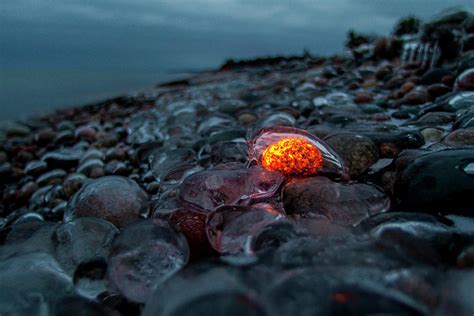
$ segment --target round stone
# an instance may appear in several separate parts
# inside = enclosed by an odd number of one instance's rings
[[[338,135],[331,136],[325,140],[342,158],[349,171],[350,176],[358,176],[362,175],[367,171],[369,167],[379,159],[378,148],[370,138],[361,135],[353,134],[340,134]]]
[[[459,91],[474,91],[474,68],[470,68],[461,73],[456,80],[455,85],[455,89]]]
[[[122,227],[128,223],[135,221],[139,216],[147,207],[148,197],[145,191],[139,187],[137,183],[127,178],[118,176],[106,176],[87,183],[73,196],[68,211],[65,215],[66,222],[76,217],[95,217],[107,220],[114,224],[118,227]]]

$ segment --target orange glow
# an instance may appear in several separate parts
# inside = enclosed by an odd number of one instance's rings
[[[321,151],[315,146],[306,140],[301,138],[282,138],[279,141],[268,146],[263,153],[261,159],[261,163],[264,168],[270,171],[280,172],[285,175],[311,175],[316,173],[322,165],[323,161]]]

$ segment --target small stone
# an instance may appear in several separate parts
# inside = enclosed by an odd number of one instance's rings
[[[26,174],[34,177],[38,176],[43,173],[48,169],[48,166],[46,162],[44,161],[39,161],[35,160],[37,161],[32,161],[27,164],[24,169],[24,170]]]
[[[64,214],[68,206],[68,202],[64,201],[61,201],[63,202],[59,202],[56,206],[53,207],[46,218],[48,220],[54,221],[58,221],[62,220]]]
[[[459,147],[468,146],[474,146],[474,128],[469,128],[465,129],[458,129],[454,131],[449,134],[444,138],[443,143],[447,144],[451,146]]]
[[[474,68],[471,68],[464,71],[460,74],[456,80],[454,87],[455,90],[460,91],[474,91]]]
[[[89,175],[90,178],[95,179],[99,178],[105,175],[105,171],[103,167],[95,167],[90,170]]]
[[[46,145],[52,143],[56,137],[56,133],[53,129],[49,128],[47,128],[37,132],[34,137],[35,141],[36,142],[40,145]]]
[[[102,168],[105,166],[104,165],[103,161],[98,159],[92,158],[93,159],[89,159],[81,163],[78,167],[76,171],[85,175],[90,175],[92,169],[93,170],[95,168]]]
[[[107,164],[104,169],[105,173],[111,175],[117,175],[126,176],[129,172],[128,168],[127,168],[126,164],[120,161],[115,160],[108,163]]]
[[[415,88],[416,87],[415,83],[414,83],[410,81],[411,82],[407,82],[403,84],[400,88],[405,94],[409,92]]]
[[[54,142],[57,145],[63,145],[70,144],[74,143],[76,139],[73,131],[69,130],[66,130],[62,131],[57,134],[55,139]]]
[[[102,151],[95,148],[91,148],[85,152],[82,156],[80,160],[80,163],[82,163],[88,160],[94,159],[103,160],[105,157],[104,153]]]
[[[425,141],[425,143],[431,143],[438,142],[442,139],[443,135],[443,130],[435,128],[424,128],[421,132]]]
[[[63,191],[65,195],[67,198],[71,197],[74,193],[78,191],[87,180],[88,179],[85,175],[77,173],[74,173],[70,174],[64,179],[63,184]]]
[[[368,168],[377,161],[379,157],[377,148],[370,138],[361,135],[353,134],[340,134],[326,138],[325,141],[341,156],[349,170],[349,174],[352,176],[360,176],[367,172]]]
[[[471,268],[471,270],[474,266],[474,246],[470,246],[462,251],[462,253],[458,255],[457,262],[457,266],[460,268]]]
[[[237,118],[242,125],[248,125],[256,122],[257,121],[257,117],[255,114],[248,112],[243,112],[237,116]]]
[[[354,99],[354,103],[355,101],[358,105],[359,104],[369,103],[373,101],[373,96],[367,93],[366,93],[360,92],[362,93],[358,93]]]
[[[412,90],[412,91],[405,95],[401,101],[401,104],[412,105],[417,105],[426,103],[429,101],[429,97],[428,93],[424,90]]]
[[[34,181],[30,181],[28,182],[22,186],[18,193],[17,198],[20,202],[21,201],[27,202],[29,199],[31,197],[38,187],[38,186]]]
[[[57,128],[59,131],[63,131],[67,130],[71,131],[75,130],[75,124],[70,121],[62,121],[62,122],[58,124]]]
[[[78,164],[82,154],[81,152],[73,149],[61,149],[63,150],[54,151],[45,153],[41,158],[41,160],[46,162],[49,168],[61,168],[67,170],[74,167]]]
[[[436,68],[434,68],[429,70],[423,75],[421,79],[421,83],[425,85],[429,85],[434,84],[441,83],[443,78],[446,76],[450,76],[453,74],[449,71],[444,69]]]
[[[157,182],[149,182],[151,183],[147,183],[145,187],[146,192],[153,195],[158,193],[160,188],[160,184]]]
[[[90,126],[85,125],[85,126],[78,127],[75,132],[75,138],[85,140],[91,142],[95,141],[97,133],[96,129]]]
[[[106,176],[87,183],[73,196],[67,213],[64,218],[69,221],[74,218],[83,217],[95,217],[104,219],[110,221],[119,228],[137,219],[147,207],[148,197],[146,193],[133,181],[123,177],[115,176]]]
[[[430,112],[425,114],[419,118],[413,123],[414,125],[423,126],[428,126],[433,127],[439,125],[445,125],[453,122],[453,116],[451,113],[443,112]]]
[[[435,99],[448,93],[452,91],[453,90],[449,87],[443,84],[434,84],[427,87],[427,91],[431,100],[435,100]]]
[[[188,208],[175,209],[171,214],[167,214],[166,216],[171,224],[187,238],[189,246],[191,258],[199,258],[206,255],[211,254],[214,252],[209,243],[206,231],[206,223],[208,215],[204,212],[202,212]],[[157,211],[153,216],[160,216]]]
[[[53,170],[43,174],[37,178],[36,182],[39,186],[43,186],[48,185],[61,183],[63,178],[67,175],[67,172],[61,169],[55,169]]]

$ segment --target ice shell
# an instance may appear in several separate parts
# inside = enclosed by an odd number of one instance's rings
[[[268,225],[284,218],[284,214],[263,209],[244,206],[225,206],[210,214],[208,218],[206,228],[208,239],[212,247],[221,254],[236,254],[240,253],[253,254],[253,242],[261,231]]]
[[[341,159],[330,147],[317,137],[303,130],[291,127],[279,126],[278,127],[264,128],[257,132],[248,143],[249,149],[249,161],[255,161],[260,165],[262,165],[262,156],[267,148],[283,139],[299,139],[316,147],[320,152],[323,160],[321,168],[314,168],[306,169],[303,173],[298,174],[298,169],[292,173],[287,173],[287,175],[301,175],[308,176],[317,173],[322,173],[334,175],[343,178],[347,178],[347,172]],[[318,163],[317,158],[314,158],[317,160],[308,162],[309,163]],[[289,158],[284,158],[286,162]],[[298,166],[298,162],[293,162]]]
[[[153,289],[162,281],[174,273],[187,263],[189,256],[189,248],[184,236],[178,233],[166,222],[156,219],[152,221],[146,220],[137,222],[126,227],[114,241],[111,248],[108,263],[108,278],[120,291],[124,296],[133,301],[138,302],[144,302]]]
[[[206,210],[213,210],[218,207],[224,205],[228,205],[247,204],[251,201],[257,200],[261,198],[270,197],[274,195],[280,187],[283,182],[284,178],[281,174],[268,171],[258,166],[253,166],[248,169],[215,169],[199,172],[191,175],[184,180],[180,192],[180,198],[184,201],[198,206]]]

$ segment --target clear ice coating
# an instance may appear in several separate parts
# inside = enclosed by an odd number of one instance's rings
[[[143,311],[143,316],[161,315],[174,316],[207,315],[211,314],[235,316],[240,315],[262,316],[265,315],[278,315],[272,306],[268,304],[267,299],[257,291],[245,283],[245,277],[239,271],[228,269],[218,266],[206,266],[202,264],[196,268],[193,266],[179,272],[155,291],[149,299]]]
[[[196,162],[196,154],[192,149],[182,148],[177,149],[158,151],[152,156],[150,166],[153,174],[159,183],[164,182],[174,182],[178,181],[186,174],[188,170],[192,169]]]
[[[245,206],[225,206],[220,208],[216,211],[209,215],[206,226],[208,239],[212,247],[221,254],[239,254],[237,253],[253,254],[253,244],[255,240],[267,225],[274,223],[283,218],[283,214],[270,210]]]
[[[143,210],[147,208],[148,196],[144,190],[134,181],[124,177],[116,176],[105,176],[85,184],[73,197],[70,201],[69,206],[65,214],[64,219],[66,222],[70,221],[74,218],[85,217],[95,217],[107,220],[119,228],[137,219]]]
[[[148,296],[155,287],[182,267],[187,263],[189,256],[189,248],[186,240],[184,236],[174,230],[166,221],[155,219],[154,221],[146,220],[140,221],[126,227],[114,241],[111,248],[108,260],[108,266],[107,271],[109,280],[124,296],[133,301],[138,302],[145,302]]]
[[[302,141],[313,146],[319,151],[322,158],[322,165],[317,168],[309,168],[314,173],[321,173],[333,175],[343,178],[347,178],[348,176],[342,160],[337,154],[337,153],[321,140],[308,132],[297,128],[282,126],[277,127],[263,128],[256,133],[248,142],[249,152],[249,160],[257,162],[260,165],[262,165],[262,158],[268,147],[276,144],[280,141],[286,139]],[[292,163],[298,165],[299,161],[290,161],[298,159],[295,157],[285,157],[285,161],[281,163]],[[319,163],[319,159],[316,157],[313,162],[310,160],[304,164]],[[303,155],[297,158],[300,159],[309,159]],[[311,175],[306,173],[303,175]]]
[[[246,204],[259,199],[273,196],[280,187],[284,180],[283,175],[274,172],[270,172],[258,166],[253,166],[248,169],[213,169],[200,172],[193,174],[185,179],[181,185],[180,194],[180,198],[184,201],[198,206],[206,210],[213,210],[219,206],[228,205]]]
[[[92,260],[99,259],[105,259],[112,241],[119,232],[117,228],[111,223],[99,218],[84,217],[78,218],[70,222],[61,224],[55,231],[52,238],[54,243],[54,254],[56,259],[63,269],[71,275],[81,263]]]

